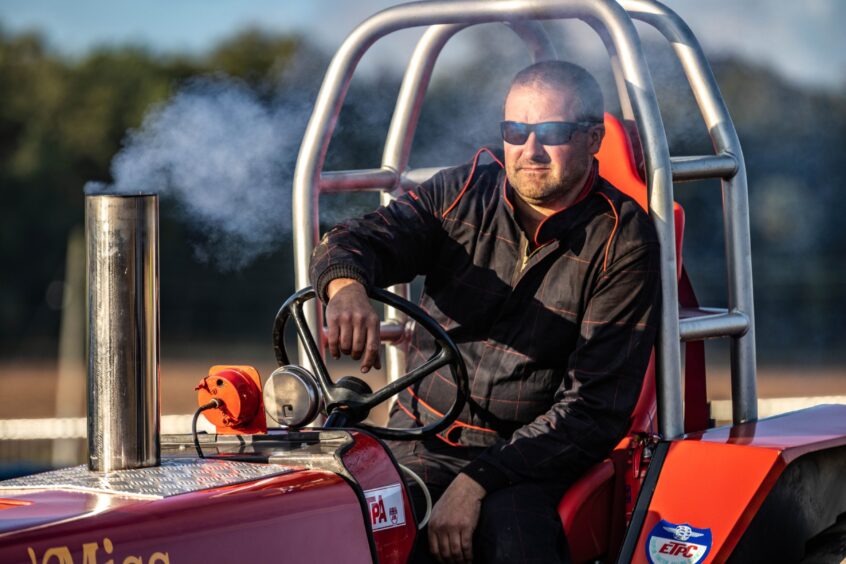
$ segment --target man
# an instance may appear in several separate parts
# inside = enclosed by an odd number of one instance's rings
[[[659,298],[658,244],[651,222],[637,204],[598,177],[595,156],[604,135],[602,94],[594,78],[581,67],[558,60],[534,64],[516,75],[506,96],[502,126],[504,163],[479,164],[480,153],[469,165],[443,171],[388,206],[332,229],[313,253],[311,279],[327,306],[328,347],[334,358],[343,353],[361,360],[362,373],[379,366],[378,320],[365,294],[366,285],[385,286],[426,275],[421,306],[448,331],[461,350],[470,376],[471,397],[457,423],[432,440],[391,445],[399,461],[419,473],[436,499],[428,529],[428,548],[440,562],[554,562],[568,559],[556,506],[562,494],[586,469],[606,456],[626,433],[656,334]],[[456,391],[449,378],[436,373],[399,395],[390,417],[390,427],[408,427],[433,421],[449,407]],[[418,364],[433,352],[432,338],[416,330],[410,346],[411,362]]]

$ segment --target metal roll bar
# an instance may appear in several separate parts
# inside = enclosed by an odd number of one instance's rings
[[[719,155],[715,156],[709,155],[702,156],[671,157],[671,162],[673,173],[673,179],[676,181],[684,181],[705,179],[712,178],[725,178],[733,176],[738,172],[738,164],[736,159],[730,155]]]
[[[417,43],[405,72],[387,135],[382,158],[382,167],[400,172],[404,171],[407,167],[414,135],[425,95],[428,88],[437,58],[448,40],[461,30],[465,28],[466,24],[443,24],[429,27]],[[395,381],[404,371],[407,364],[407,343],[398,344],[386,348],[385,369],[387,381]],[[408,320],[403,313],[393,308],[385,307],[385,319],[395,319],[398,323],[404,323]],[[409,284],[399,284],[388,289],[407,299],[411,298]],[[386,205],[394,198],[390,192],[384,192],[380,198],[381,204]]]
[[[743,333],[732,332],[729,326],[723,336],[731,336],[731,364],[733,419],[735,424],[757,419],[757,391],[753,288],[748,193],[745,164],[739,138],[710,67],[698,42],[690,29],[678,15],[668,8],[655,0],[623,0],[622,4],[632,17],[649,24],[661,33],[671,45],[682,66],[710,136],[716,155],[702,158],[673,159],[674,175],[678,174],[680,180],[720,177],[722,187],[724,232],[726,259],[729,315],[740,314],[746,317],[747,325]]]
[[[750,325],[748,317],[742,313],[730,313],[723,309],[715,308],[701,308],[689,309],[683,308],[680,312],[680,332],[682,341],[694,341],[719,337],[732,336],[742,336],[747,333]]]
[[[317,204],[319,193],[353,190],[380,190],[383,204],[389,202],[395,190],[422,181],[440,168],[406,170],[414,133],[436,59],[447,41],[463,28],[482,23],[505,22],[524,40],[535,60],[556,58],[542,27],[531,19],[581,18],[599,34],[609,54],[624,117],[636,121],[642,141],[646,165],[649,208],[661,244],[662,320],[657,345],[659,422],[662,435],[668,439],[683,433],[683,411],[681,387],[680,340],[732,335],[732,375],[736,422],[756,418],[753,314],[751,304],[751,267],[744,163],[737,136],[702,51],[689,29],[673,12],[653,0],[625,0],[620,4],[612,0],[460,0],[413,3],[389,8],[364,21],[347,37],[328,68],[299,152],[295,173],[293,203],[296,284],[299,289],[309,284],[307,272],[310,253],[318,238]],[[381,168],[358,171],[321,172],[329,142],[353,72],[365,51],[376,41],[395,30],[430,25],[416,46],[404,77],[386,141]],[[673,216],[673,181],[722,177],[729,277],[729,311],[702,309],[684,312],[684,319],[679,320]],[[716,155],[671,158],[650,75],[631,17],[655,26],[671,43],[684,68],[716,149]],[[388,378],[404,367],[405,353],[400,340],[388,348]],[[384,326],[393,341],[402,335],[403,316],[388,309]],[[318,327],[319,311],[315,308],[305,312],[312,327]],[[393,289],[407,296],[407,284]]]
[[[455,34],[466,28],[466,24],[433,25],[426,30],[416,46],[405,72],[388,132],[382,158],[382,168],[400,172],[406,170],[424,97],[429,85],[435,64],[444,46]],[[530,51],[533,61],[556,59],[556,52],[542,26],[536,22],[513,22],[507,24],[524,42]],[[388,348],[386,358],[386,377],[393,381],[405,371],[407,344],[399,344]],[[385,319],[394,319],[401,323],[406,321],[404,314],[392,308],[386,308]],[[388,288],[404,298],[409,299],[409,284],[402,284]],[[424,174],[413,175],[415,181],[422,182],[436,173],[439,169],[429,170]],[[393,198],[393,193],[383,192],[380,203],[387,205]]]

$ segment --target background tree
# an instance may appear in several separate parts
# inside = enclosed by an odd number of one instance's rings
[[[61,308],[61,286],[68,233],[83,222],[83,186],[90,180],[111,181],[110,162],[151,109],[162,106],[197,76],[232,77],[243,84],[268,108],[283,102],[303,109],[288,126],[301,134],[329,57],[302,37],[249,29],[226,39],[207,53],[196,56],[159,55],[137,46],[104,47],[74,59],[50,50],[40,35],[0,33],[0,186],[4,197],[0,210],[0,356],[54,355]],[[822,91],[791,83],[768,70],[737,59],[718,59],[712,64],[744,145],[750,187],[759,347],[762,358],[836,360],[844,346],[842,311],[846,310],[845,272],[840,259],[846,251],[846,237],[839,223],[846,210],[840,192],[846,178],[846,165],[841,155],[846,139],[846,97],[842,92]],[[294,288],[290,235],[281,236],[276,249],[240,271],[219,273],[213,264],[200,262],[192,248],[209,236],[201,227],[185,222],[177,207],[164,200],[161,239],[163,331],[170,343],[203,340],[266,342],[271,320],[281,300]],[[477,33],[466,66],[437,72],[424,106],[412,156],[412,167],[466,162],[480,144],[496,143],[501,97],[511,72],[528,62],[518,41],[483,29]],[[327,157],[327,170],[378,166],[400,79],[395,72],[387,70],[355,78]],[[685,259],[705,303],[716,305],[725,298],[719,186],[712,182],[702,186],[680,185],[675,193],[688,212]],[[680,125],[695,111],[680,70],[665,49],[646,43],[673,153],[708,151],[704,127],[691,133]],[[326,196],[320,202],[326,224],[376,206],[374,195]],[[609,94],[613,91],[606,62],[591,64]],[[557,39],[563,57],[576,57],[573,47]],[[292,170],[296,153],[281,156]],[[290,210],[280,210],[280,217],[289,217]]]

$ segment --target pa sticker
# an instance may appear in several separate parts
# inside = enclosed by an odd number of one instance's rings
[[[364,491],[364,493],[368,506],[372,530],[375,531],[392,528],[404,525],[406,521],[405,517],[402,490],[400,484],[396,483],[388,486]]]
[[[708,553],[712,545],[712,539],[711,528],[698,528],[685,524],[674,524],[664,520],[660,520],[648,535],[646,546],[647,556],[651,564],[674,564],[678,563],[695,564],[703,560]]]

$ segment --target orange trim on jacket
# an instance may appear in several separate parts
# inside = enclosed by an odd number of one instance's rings
[[[458,195],[448,208],[442,213],[442,218],[444,218],[451,212],[461,199],[470,185],[477,167],[479,158],[483,152],[488,153],[495,162],[500,165],[500,167],[504,168],[503,164],[495,155],[491,150],[483,147],[477,151],[473,159],[472,165],[466,181]]]

